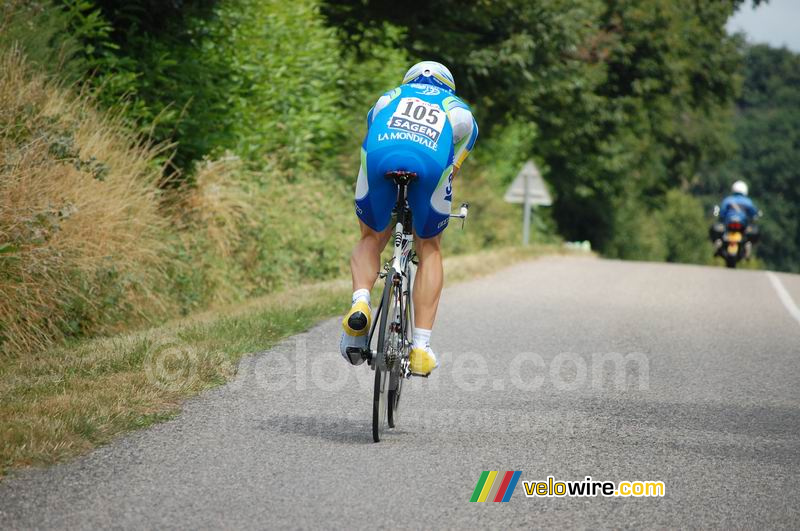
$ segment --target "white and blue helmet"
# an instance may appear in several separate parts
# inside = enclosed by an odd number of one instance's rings
[[[412,83],[419,83],[432,85],[454,93],[456,88],[453,76],[447,67],[440,63],[432,61],[422,61],[411,67],[405,75],[403,79],[403,84]]]

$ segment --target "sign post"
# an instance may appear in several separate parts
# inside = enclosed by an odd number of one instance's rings
[[[530,180],[527,176],[524,179],[523,226],[523,245],[526,246],[529,244],[531,213],[530,181]]]
[[[507,203],[523,203],[523,220],[522,241],[525,246],[529,245],[530,237],[531,207],[536,205],[543,206],[548,206],[552,205],[552,200],[545,183],[538,169],[534,163],[529,160],[525,164],[508,189],[504,198]]]

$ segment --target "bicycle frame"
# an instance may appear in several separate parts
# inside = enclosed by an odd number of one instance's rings
[[[413,234],[405,232],[404,228],[402,223],[398,221],[395,226],[394,235],[394,250],[391,269],[402,275],[406,272],[412,258],[413,246]]]
[[[410,302],[412,295],[414,274],[415,270],[413,245],[414,241],[411,220],[411,212],[407,203],[407,184],[399,182],[397,201],[395,208],[396,220],[393,236],[393,255],[391,261],[386,264],[386,272],[384,276],[390,276],[392,282],[399,290],[398,304],[399,316],[392,316],[392,321],[399,317],[399,326],[405,333],[401,335],[404,344],[399,347],[405,351],[410,345],[411,338],[413,334],[413,306]],[[376,363],[372,363],[372,368],[385,369],[381,359]],[[409,377],[410,375],[404,363],[402,377]],[[394,308],[382,308],[383,300],[378,311],[392,311]],[[372,333],[369,338],[371,345]]]
[[[396,204],[394,210],[396,217],[395,228],[393,232],[393,255],[391,261],[384,265],[385,272],[380,275],[382,279],[390,276],[394,285],[399,287],[399,325],[404,332],[403,337],[404,344],[403,349],[409,346],[413,336],[414,318],[414,313],[412,301],[414,280],[416,269],[412,223],[412,214],[407,202],[408,180],[400,180],[397,184],[398,188]],[[373,370],[378,366],[381,370],[386,369],[381,362],[375,363],[378,352],[372,351],[371,347],[374,335],[378,327],[378,319],[374,319],[367,346],[362,355],[366,358]],[[468,203],[461,203],[459,214],[450,214],[451,218],[461,219],[462,223],[462,229],[468,214]],[[376,317],[391,310],[384,307],[383,296]],[[411,373],[404,370],[404,376],[409,377]]]

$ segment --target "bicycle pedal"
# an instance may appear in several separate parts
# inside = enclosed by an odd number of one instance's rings
[[[363,359],[371,362],[372,357],[369,349],[362,348],[358,347],[351,346],[346,348],[346,352],[348,355],[359,355]]]

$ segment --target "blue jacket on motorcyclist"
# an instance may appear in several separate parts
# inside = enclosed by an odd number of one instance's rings
[[[726,224],[732,221],[738,221],[749,227],[758,215],[758,211],[753,202],[748,196],[748,187],[745,182],[738,180],[732,184],[732,194],[725,198],[720,207],[719,218]]]

